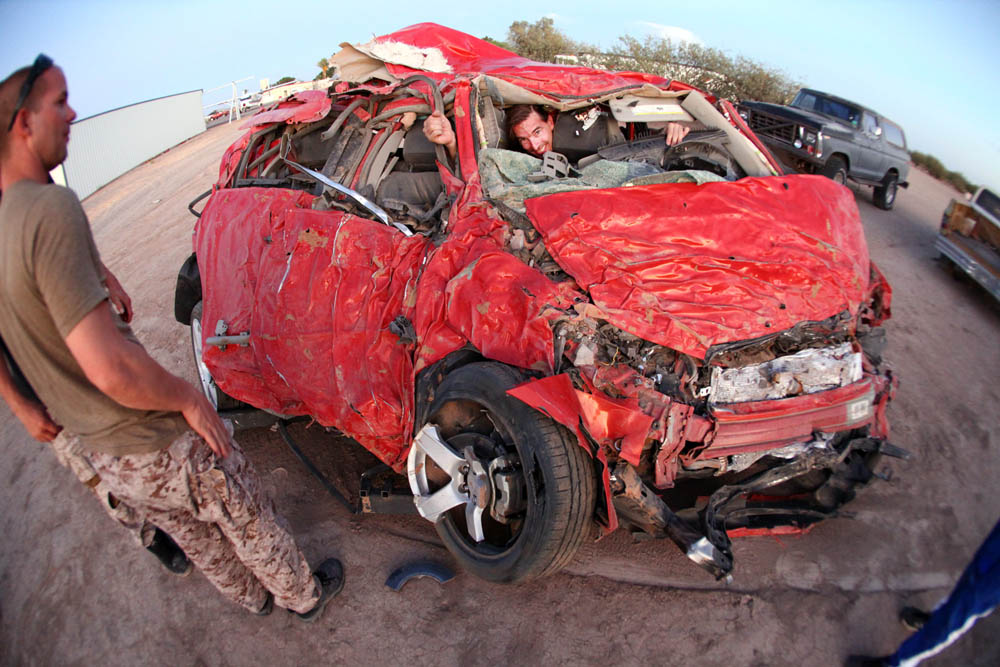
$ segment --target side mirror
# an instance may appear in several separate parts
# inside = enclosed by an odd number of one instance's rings
[[[874,136],[879,137],[882,135],[882,128],[880,127],[876,127],[874,131]]]

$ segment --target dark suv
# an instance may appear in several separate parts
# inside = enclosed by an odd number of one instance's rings
[[[898,187],[906,187],[910,156],[902,128],[878,113],[848,100],[815,90],[801,88],[789,107],[761,102],[743,102],[739,108],[740,114],[754,131],[788,168],[803,173],[818,173],[844,185],[848,179],[874,187],[874,203],[887,211],[893,207]]]

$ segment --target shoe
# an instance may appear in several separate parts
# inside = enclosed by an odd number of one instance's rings
[[[335,558],[329,558],[322,563],[314,573],[314,577],[321,592],[319,600],[313,608],[305,612],[294,612],[301,619],[306,622],[313,622],[321,616],[326,605],[344,588],[344,571],[341,562]]]
[[[187,576],[193,570],[193,565],[178,545],[172,539],[169,535],[160,529],[156,527],[151,543],[146,549],[154,555],[170,573],[182,577]]]
[[[902,624],[908,629],[912,631],[918,631],[925,625],[930,618],[930,613],[915,607],[907,606],[900,611],[899,617]]]
[[[265,601],[260,609],[254,613],[259,616],[267,616],[271,614],[273,610],[274,605],[274,601],[273,594],[268,590]]]

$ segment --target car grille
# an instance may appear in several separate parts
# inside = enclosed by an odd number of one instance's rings
[[[749,114],[748,124],[753,131],[759,135],[780,140],[787,143],[791,143],[795,140],[796,125],[788,120],[759,111],[751,110]]]

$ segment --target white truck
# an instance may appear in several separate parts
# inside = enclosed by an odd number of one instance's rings
[[[969,201],[953,199],[944,212],[940,232],[935,242],[936,249],[947,259],[981,285],[1000,301],[1000,196],[987,188],[981,187]]]

